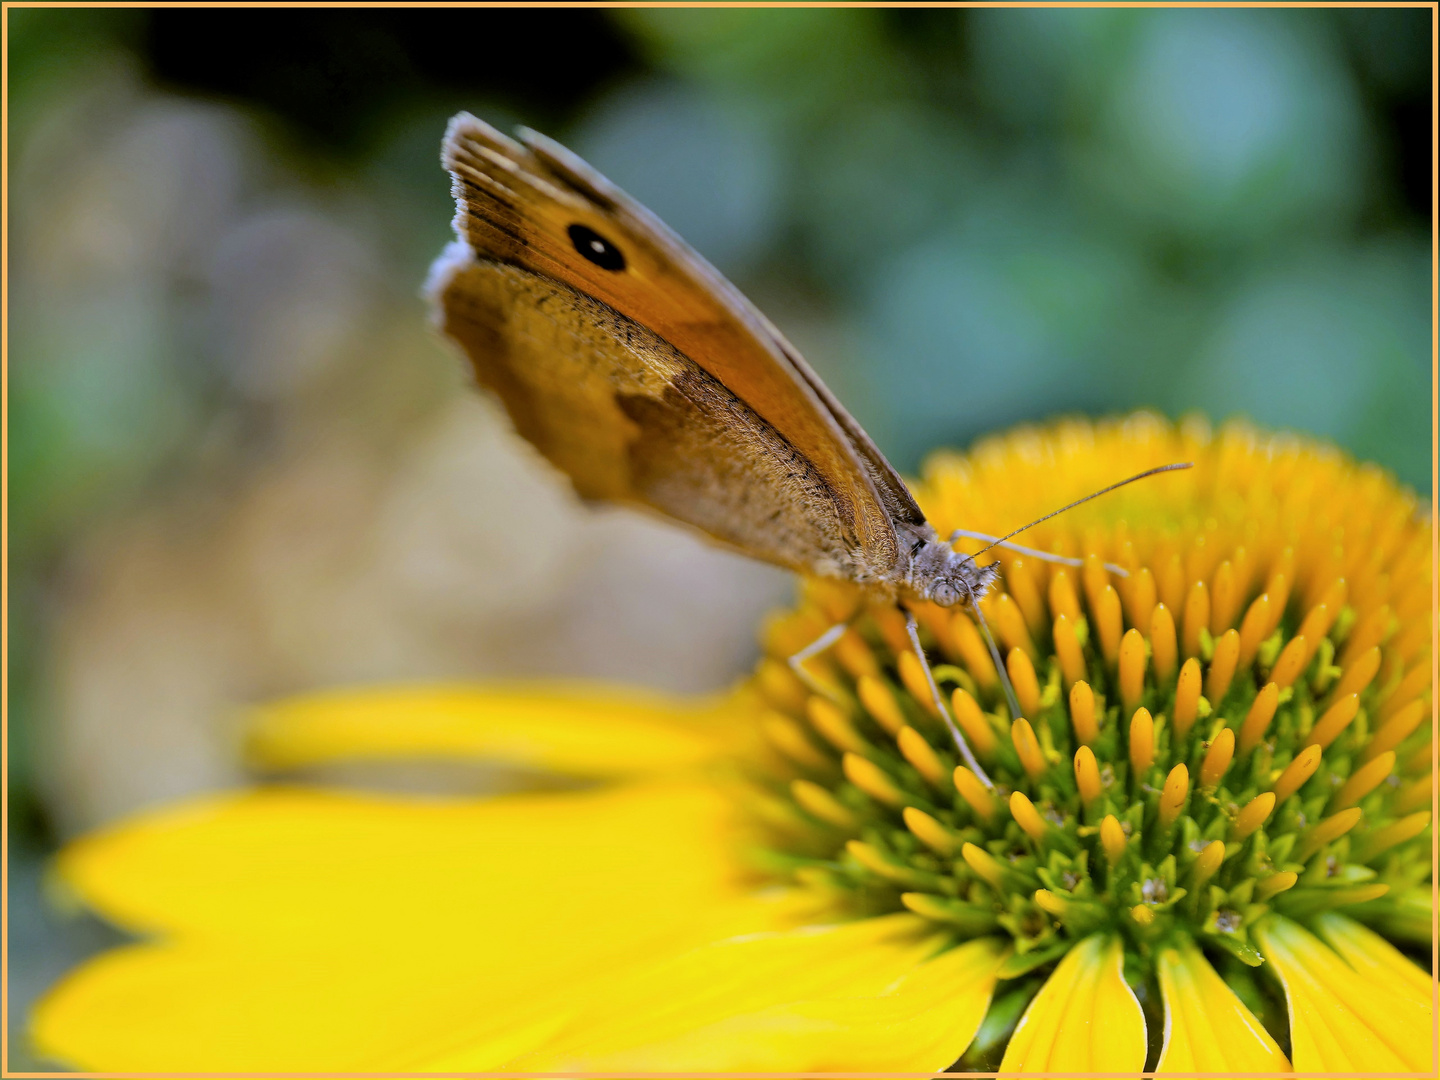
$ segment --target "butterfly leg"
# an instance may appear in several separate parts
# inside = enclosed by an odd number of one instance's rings
[[[805,662],[834,645],[844,634],[849,625],[849,621],[842,621],[832,626],[814,641],[789,657],[787,662],[792,670],[805,686],[814,693],[831,700],[836,700],[837,696],[835,690],[814,677],[804,666]]]
[[[974,755],[950,712],[941,694],[919,638],[916,617],[907,609],[904,613],[908,633],[914,653],[920,662],[933,702],[967,765],[986,787],[993,789],[994,785]]]
[[[1012,720],[1022,715],[1014,689],[1008,675],[1008,671],[999,651],[984,615],[972,590],[970,594],[970,607],[974,612],[979,623],[982,634],[996,668],[1010,711]]]
[[[959,538],[968,538],[1004,548],[1044,561],[1074,567],[1082,566],[1084,560],[1043,551],[997,538],[991,535],[971,530],[955,529],[949,537],[949,542],[952,546]],[[1108,571],[1122,577],[1128,577],[1130,572],[1115,564],[1107,562],[1103,564]]]

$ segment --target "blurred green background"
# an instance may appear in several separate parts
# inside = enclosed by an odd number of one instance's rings
[[[40,856],[65,835],[160,798],[242,780],[234,749],[240,704],[329,683],[496,674],[587,674],[695,691],[725,684],[750,662],[754,618],[786,593],[785,576],[714,552],[659,525],[584,511],[464,382],[454,358],[431,337],[417,288],[448,236],[451,207],[436,153],[446,117],[463,107],[504,128],[522,122],[564,141],[658,213],[745,290],[794,341],[903,472],[927,452],[1022,420],[1153,407],[1173,416],[1193,409],[1318,434],[1430,491],[1430,14],[1428,10],[10,10],[10,680],[13,1002],[20,1006],[97,939],[94,926],[55,922],[34,899]]]

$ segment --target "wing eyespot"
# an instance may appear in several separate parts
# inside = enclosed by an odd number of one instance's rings
[[[626,260],[617,246],[586,226],[577,223],[569,226],[567,232],[576,251],[589,261],[606,270],[619,272],[626,268]]]

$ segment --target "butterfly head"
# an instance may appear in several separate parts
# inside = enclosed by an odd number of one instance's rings
[[[958,604],[972,604],[984,596],[999,574],[999,565],[978,565],[971,556],[956,551],[947,544],[935,538],[924,543],[911,561],[910,587],[920,598],[948,608]]]

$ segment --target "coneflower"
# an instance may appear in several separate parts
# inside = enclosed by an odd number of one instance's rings
[[[1412,960],[1431,951],[1431,530],[1428,512],[1383,473],[1308,440],[1138,417],[1022,430],[931,462],[917,494],[936,526],[1000,532],[1143,467],[1188,458],[1196,468],[1134,485],[1035,528],[1024,544],[1070,564],[1001,549],[1002,581],[980,605],[1021,710],[1012,716],[975,612],[914,608],[943,700],[981,768],[963,766],[898,611],[834,583],[808,582],[799,607],[766,627],[767,659],[738,694],[698,706],[589,688],[369,690],[282,702],[257,717],[250,749],[270,769],[375,757],[485,758],[606,782],[590,789],[437,800],[273,786],[167,808],[75,843],[60,856],[57,876],[98,912],[150,939],[84,964],[40,1003],[31,1026],[39,1054],[93,1071],[932,1071],[1393,1072],[1432,1070],[1432,977]],[[837,622],[848,629],[798,677],[785,660]]]

